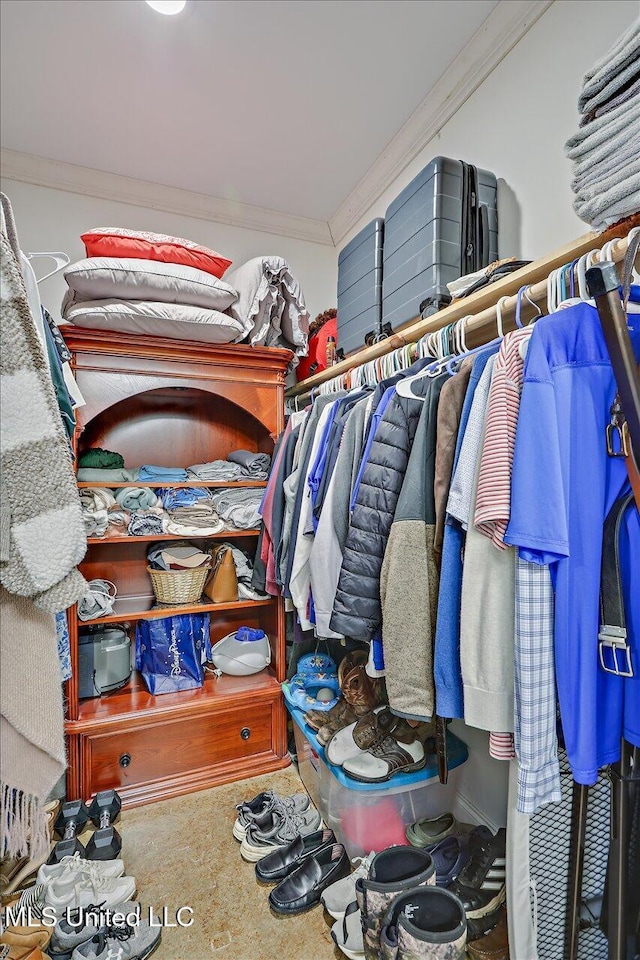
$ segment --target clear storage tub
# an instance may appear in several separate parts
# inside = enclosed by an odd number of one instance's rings
[[[451,810],[456,792],[459,775],[456,769],[467,759],[468,753],[465,743],[452,734],[448,734],[449,777],[446,786],[439,783],[435,756],[429,757],[423,770],[410,774],[398,774],[385,784],[370,784],[360,783],[349,778],[341,768],[329,763],[325,758],[324,751],[311,729],[304,723],[303,712],[288,705],[293,723],[300,776],[310,796],[327,824],[345,846],[351,858],[365,855],[373,850],[377,852],[393,844],[407,843],[404,830],[410,823],[425,817],[434,817]]]

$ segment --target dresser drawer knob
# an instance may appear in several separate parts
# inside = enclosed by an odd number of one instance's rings
[[[246,727],[243,727],[240,733],[241,738],[246,741],[250,738],[251,734],[250,728]]]
[[[119,765],[124,768],[128,767],[131,762],[131,757],[129,753],[125,753],[120,756],[119,761]]]

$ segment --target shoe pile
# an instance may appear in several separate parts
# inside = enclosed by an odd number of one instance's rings
[[[370,678],[365,671],[368,655],[365,651],[353,651],[345,656],[340,663],[337,672],[337,681],[341,696],[330,709],[318,704],[315,709],[307,710],[304,716],[305,721],[316,733],[318,740],[324,747],[336,732],[352,724],[369,713],[386,699],[384,684],[381,680]]]
[[[351,875],[325,890],[321,899],[327,911],[335,920],[331,932],[332,940],[350,960],[462,960],[465,956],[475,960],[509,960],[505,908],[505,830],[500,830],[495,836],[484,826],[475,827],[458,821],[449,813],[433,820],[422,820],[407,827],[407,838],[413,846],[392,846],[361,861]]]
[[[413,846],[428,852],[433,859],[436,871],[436,883],[455,895],[463,905],[468,922],[468,955],[476,960],[507,960],[508,950],[506,912],[503,906],[506,895],[506,832],[503,827],[494,835],[485,825],[475,826],[460,822],[449,812],[437,818],[421,820],[409,826],[406,832],[407,839]]]
[[[244,859],[255,864],[256,877],[259,883],[275,885],[267,897],[272,910],[280,915],[295,915],[306,911],[319,904],[323,891],[333,883],[347,877],[349,873],[349,862],[344,846],[336,841],[333,831],[322,827],[320,814],[312,808],[306,793],[282,797],[268,790],[236,806],[237,816],[233,829],[234,838],[241,840],[241,854]]]
[[[404,719],[393,714],[387,705],[372,710],[353,723],[345,726],[333,733],[325,748],[326,758],[330,763],[340,766],[348,776],[360,782],[379,783],[389,780],[396,774],[418,771],[425,766],[427,754],[436,752],[433,739],[425,736],[431,728],[430,724],[422,723],[412,725]]]
[[[39,861],[6,860],[1,864],[2,904],[6,907],[0,939],[0,956],[20,960],[101,960],[116,955],[123,960],[147,960],[161,941],[161,931],[144,919],[140,904],[133,900],[136,893],[136,879],[126,875],[124,861],[118,857],[123,843],[113,824],[120,814],[121,802],[116,791],[99,792],[88,807],[80,800],[51,803],[48,808],[49,826],[52,844],[49,856]],[[96,829],[81,833],[90,820]]]

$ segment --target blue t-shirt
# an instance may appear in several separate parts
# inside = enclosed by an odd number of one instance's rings
[[[594,784],[600,767],[618,760],[622,735],[634,745],[640,745],[640,523],[636,508],[628,510],[620,546],[627,625],[636,677],[626,680],[603,671],[598,662],[599,594],[604,519],[616,499],[630,489],[624,459],[607,456],[606,429],[617,388],[597,311],[589,304],[580,304],[537,321],[529,345],[524,368],[524,382],[516,435],[511,496],[511,517],[504,541],[517,546],[522,559],[549,565],[555,590],[555,641],[556,675],[563,731],[570,765],[576,782]],[[628,317],[636,357],[640,354],[640,316]]]

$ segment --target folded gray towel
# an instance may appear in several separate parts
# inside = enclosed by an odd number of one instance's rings
[[[231,481],[242,479],[244,475],[241,466],[224,460],[215,460],[207,463],[197,464],[188,467],[189,474],[202,481]]]
[[[610,167],[621,156],[631,160],[638,152],[637,143],[624,131],[613,137],[608,141],[578,160],[573,160],[573,173],[574,177],[587,176],[593,172],[596,168],[604,166]]]
[[[611,177],[625,177],[636,161],[638,154],[636,150],[630,150],[617,156],[610,157],[587,170],[578,173],[574,170],[574,176],[571,182],[571,188],[575,194],[585,189],[590,190],[600,185],[602,189],[606,189],[605,182],[609,181]]]
[[[240,465],[249,475],[262,474],[267,474],[270,467],[271,459],[269,455],[262,453],[256,453],[245,450],[239,450],[229,453],[227,461]]]
[[[630,80],[620,92],[592,111],[581,116],[579,123],[581,127],[590,122],[597,117],[604,116],[622,104],[628,101],[640,93],[640,67],[639,65],[637,77]]]
[[[577,193],[582,185],[595,183],[608,177],[615,173],[624,176],[624,170],[636,159],[638,152],[636,144],[631,140],[618,147],[612,154],[598,158],[595,162],[587,164],[573,164],[573,177],[571,185],[573,191]]]
[[[617,91],[614,87],[617,78],[628,76],[629,67],[637,64],[640,53],[640,20],[636,19],[629,28],[616,42],[603,58],[596,63],[585,75],[583,79],[583,85],[578,102],[578,109],[582,112],[587,112],[597,106],[598,97],[607,89],[609,98]],[[625,81],[617,86],[617,90],[624,86]]]
[[[608,193],[612,189],[620,185],[623,189],[623,196],[628,194],[626,187],[640,172],[640,157],[638,157],[628,163],[623,172],[615,171],[605,178],[601,180],[592,182],[588,181],[582,184],[579,190],[575,191],[576,198],[582,202],[586,202]]]
[[[77,480],[83,482],[102,482],[107,483],[132,482],[136,480],[137,471],[125,469],[111,469],[79,468],[77,472]]]
[[[595,196],[585,200],[578,196],[574,198],[573,206],[577,215],[595,229],[601,229],[612,224],[625,217],[640,211],[640,169],[630,175],[618,180],[614,186],[604,192],[598,191]]]
[[[602,116],[596,118],[567,140],[565,144],[565,153],[571,160],[578,160],[609,141],[615,136],[626,132],[627,139],[635,139],[636,126],[640,121],[640,96],[636,95],[629,100]]]

